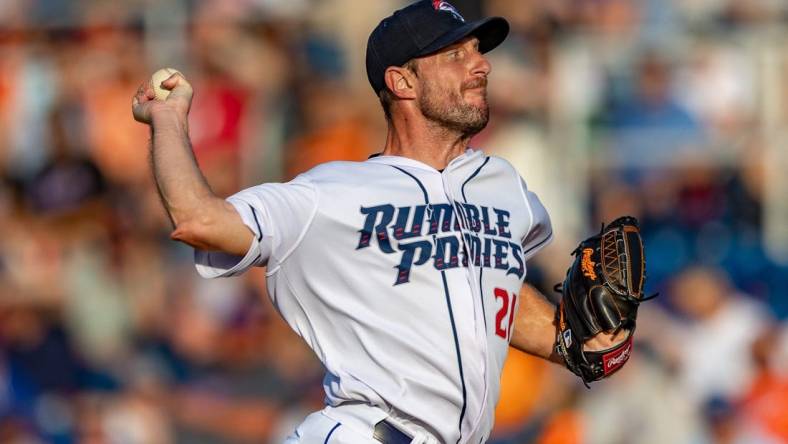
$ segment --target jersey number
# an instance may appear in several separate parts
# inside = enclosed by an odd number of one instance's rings
[[[495,330],[496,335],[508,341],[510,338],[517,299],[517,295],[514,293],[511,294],[511,299],[507,290],[500,288],[494,288],[494,295],[497,300],[501,298],[502,302],[501,306],[496,315]]]

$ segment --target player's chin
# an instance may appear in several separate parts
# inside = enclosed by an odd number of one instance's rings
[[[478,116],[478,118],[486,121],[489,117],[489,107],[486,100],[475,103],[468,103],[473,109],[473,113]]]
[[[475,93],[468,91],[470,92],[466,92],[465,100],[464,100],[466,104],[473,107],[477,109],[486,111],[488,108],[488,103],[487,99],[486,92],[481,93]]]
[[[475,109],[474,112],[470,113],[466,116],[468,118],[463,123],[463,133],[467,135],[475,135],[482,131],[487,125],[489,121],[489,114],[484,107],[484,109]]]

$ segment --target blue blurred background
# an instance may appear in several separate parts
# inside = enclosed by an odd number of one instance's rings
[[[213,189],[223,196],[259,182],[286,180],[316,164],[333,159],[363,159],[383,146],[386,124],[363,71],[366,37],[379,20],[404,3],[393,0],[176,0],[4,0],[0,2],[0,229],[0,443],[138,444],[280,442],[307,413],[322,407],[322,368],[273,310],[266,295],[263,269],[226,281],[199,280],[191,264],[191,250],[168,240],[169,226],[148,171],[147,128],[131,120],[130,99],[137,86],[159,67],[172,66],[184,72],[196,89],[190,128],[195,151]],[[513,351],[507,364],[494,439],[496,444],[653,443],[788,443],[788,149],[788,3],[784,0],[457,0],[454,4],[468,19],[491,14],[507,16],[514,28],[506,43],[490,54],[492,123],[472,144],[512,161],[550,210],[558,237],[529,267],[529,279],[553,299],[550,287],[562,278],[576,242],[624,212],[640,218],[646,238],[649,289],[663,296],[641,308],[635,356],[617,376],[586,389],[565,370]]]

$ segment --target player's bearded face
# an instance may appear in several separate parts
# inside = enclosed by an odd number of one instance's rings
[[[487,78],[476,78],[463,82],[458,90],[450,88],[447,84],[439,79],[428,79],[424,78],[422,84],[422,93],[419,98],[418,103],[422,114],[428,119],[450,130],[469,136],[475,135],[485,128],[489,120],[489,109],[486,97]],[[465,99],[465,92],[472,89],[476,93],[481,94],[480,100],[475,103],[470,102]]]

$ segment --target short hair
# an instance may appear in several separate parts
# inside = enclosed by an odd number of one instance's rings
[[[391,111],[391,107],[395,99],[394,94],[386,84],[379,93],[379,99],[387,122],[391,122],[392,118]],[[418,77],[418,72],[416,59],[411,59],[401,66],[410,70]]]

